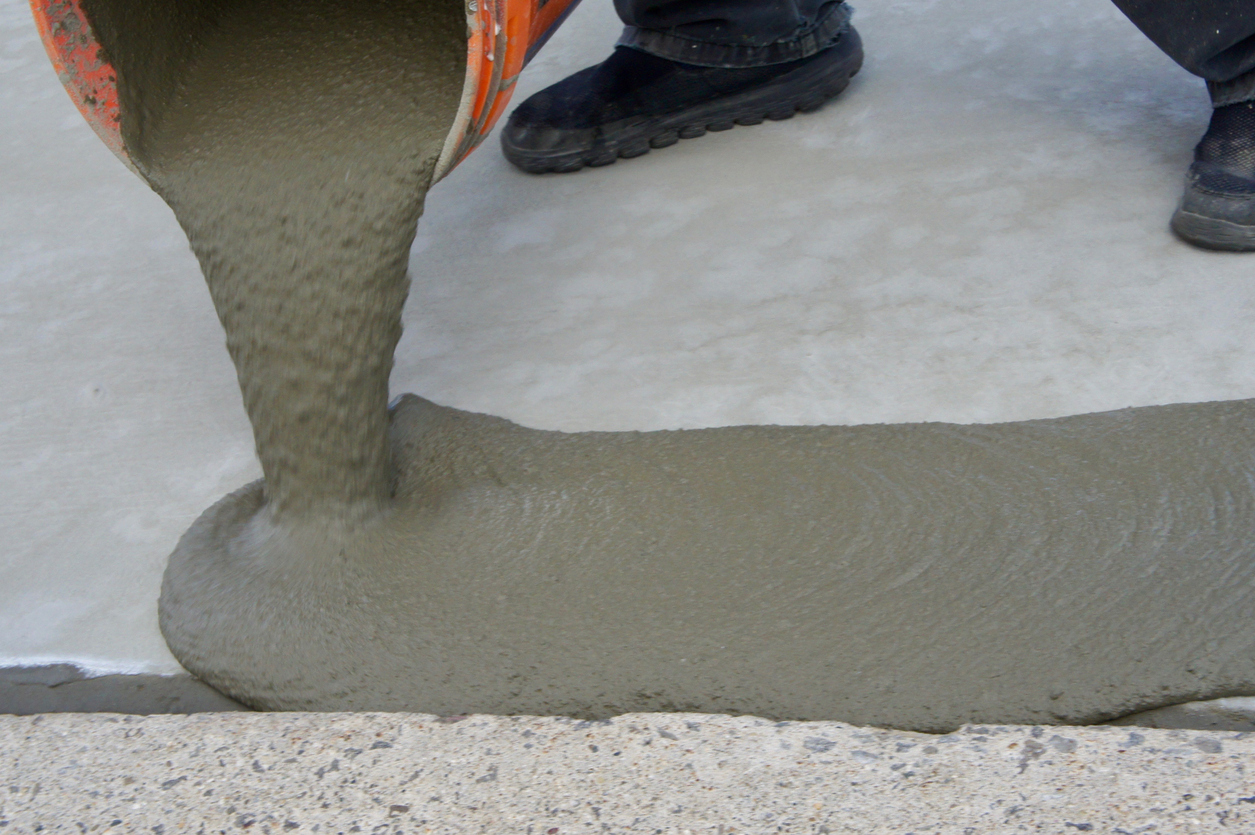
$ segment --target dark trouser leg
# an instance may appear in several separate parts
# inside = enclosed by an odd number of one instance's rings
[[[1255,99],[1255,3],[1250,0],[1114,0],[1117,6],[1159,47],[1187,70],[1207,80],[1214,104],[1221,106]]]
[[[1115,0],[1116,4],[1153,41],[1184,68],[1208,81],[1214,109],[1208,130],[1196,148],[1194,161],[1187,174],[1185,192],[1171,225],[1180,237],[1196,245],[1222,250],[1255,251],[1255,3],[1250,0]]]
[[[849,23],[850,9],[840,0],[615,0],[615,6],[626,27],[620,43],[669,60],[695,65],[727,68],[764,66],[794,61],[814,55],[836,41]]]

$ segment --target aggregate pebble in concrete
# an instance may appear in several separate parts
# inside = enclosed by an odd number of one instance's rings
[[[0,832],[291,833],[643,833],[733,835],[740,833],[1062,833],[1255,833],[1255,734],[1119,727],[968,727],[941,737],[828,723],[775,723],[755,718],[680,714],[631,714],[598,724],[561,718],[376,714],[228,714],[184,716],[54,715],[0,718]]]

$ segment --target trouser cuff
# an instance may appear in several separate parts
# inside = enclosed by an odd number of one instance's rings
[[[1214,107],[1218,107],[1255,100],[1255,69],[1232,80],[1223,82],[1216,82],[1208,81],[1208,88]]]
[[[791,62],[812,56],[834,44],[848,28],[852,10],[847,3],[839,3],[821,20],[798,37],[765,45],[739,45],[715,43],[697,40],[669,32],[627,26],[617,44],[631,47],[671,61],[693,65],[724,68],[746,68]]]

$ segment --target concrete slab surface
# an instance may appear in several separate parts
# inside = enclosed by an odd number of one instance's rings
[[[276,713],[139,718],[95,714],[0,719],[0,825],[6,832],[283,833],[527,833],[531,835],[626,833],[726,835],[764,833],[962,833],[1249,833],[1255,830],[1255,735],[1113,728],[969,727],[943,737],[875,730],[834,723],[773,723],[749,717],[632,713],[604,723],[528,717]]]

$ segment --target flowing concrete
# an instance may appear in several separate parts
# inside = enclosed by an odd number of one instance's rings
[[[1255,695],[1255,493],[1255,401],[1177,405],[987,426],[747,427],[648,433],[544,433],[494,418],[450,410],[410,397],[396,407],[392,425],[398,470],[393,514],[351,536],[257,524],[264,507],[261,485],[251,485],[215,506],[182,538],[167,570],[161,601],[162,634],[190,671],[244,704],[272,710],[373,711],[566,715],[591,720],[642,710],[750,714],[781,720],[834,720],[928,732],[950,731],[966,722],[1086,724],[1195,699]]]
[[[16,832],[231,832],[516,833],[555,835],[604,832],[721,835],[768,833],[1054,833],[1242,833],[1255,828],[1255,735],[1110,728],[969,727],[943,737],[873,730],[835,723],[772,723],[749,717],[633,713],[603,724],[546,718],[456,717],[396,714],[233,714],[189,717],[50,716],[0,719],[0,821]]]

